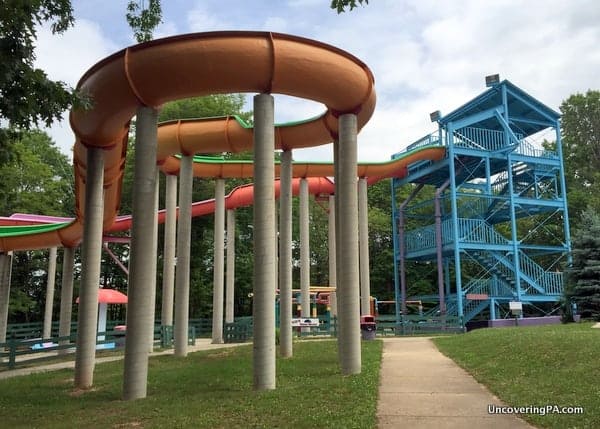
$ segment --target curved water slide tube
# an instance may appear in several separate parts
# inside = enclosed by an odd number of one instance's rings
[[[440,161],[446,154],[445,148],[437,145],[432,145],[419,148],[408,152],[399,158],[387,162],[375,163],[358,163],[357,168],[357,176],[370,178],[372,183],[383,178],[396,177],[402,178],[406,175],[408,165],[421,160]],[[292,182],[292,195],[299,195],[299,178],[307,179],[310,195],[327,195],[335,193],[335,184],[328,178],[334,175],[334,163],[299,162],[295,161],[292,166],[292,174],[295,179]],[[206,157],[197,157],[193,165],[194,177],[213,178],[253,178],[253,162],[236,160],[212,160]],[[253,203],[254,188],[252,183],[235,188],[225,199],[225,209],[232,209],[248,206]],[[192,217],[214,213],[215,199],[210,199],[192,204]],[[131,229],[131,216],[119,216],[108,231],[121,231]],[[166,170],[166,164],[161,164],[161,170],[167,174],[179,174],[179,157],[173,156],[169,165],[170,169]],[[163,224],[166,211],[162,210],[158,214],[158,222]],[[279,198],[280,184],[278,179],[275,183],[275,197]],[[279,176],[280,166],[277,162],[275,166],[275,175]]]
[[[423,160],[437,161],[445,157],[445,148],[435,145],[422,147],[408,152],[402,156],[388,162],[376,163],[359,163],[357,167],[357,177],[368,177],[371,183],[382,178],[395,177],[405,177],[408,165]],[[16,213],[8,217],[0,217],[0,237],[7,236],[10,232],[16,237],[25,237],[32,234],[63,228],[75,219],[70,218]],[[292,183],[292,193],[297,196],[299,189],[299,178],[306,178],[309,186],[309,192],[314,195],[331,194],[335,191],[334,183],[326,177],[314,177],[319,175],[326,176],[333,176],[333,163],[299,162],[295,161],[292,166],[294,179]],[[212,159],[208,157],[195,157],[194,166],[194,176],[208,178],[253,178],[253,161]],[[232,209],[248,206],[253,203],[253,184],[247,184],[235,188],[225,197],[225,208]],[[192,217],[214,213],[215,199],[192,203]],[[130,215],[116,216],[115,221],[106,232],[124,231],[130,229],[132,220]],[[169,162],[161,164],[161,170],[167,174],[179,174],[179,156],[169,156]],[[158,214],[158,223],[164,223],[165,211],[160,210]],[[275,181],[275,196],[279,197],[279,181]],[[276,164],[275,169],[278,176],[280,165]],[[12,228],[1,228],[3,226],[12,226]]]
[[[104,175],[105,199],[104,228],[106,232],[128,229],[129,217],[117,217],[129,125],[129,121],[140,104],[159,106],[169,100],[220,92],[276,92],[317,100],[327,105],[327,111],[321,116],[301,122],[277,126],[276,131],[276,147],[283,150],[327,144],[337,137],[337,115],[346,112],[357,113],[359,129],[365,124],[373,112],[375,101],[372,75],[364,64],[346,52],[314,41],[281,34],[249,32],[219,32],[188,35],[158,40],[129,48],[112,55],[91,68],[81,80],[77,88],[91,94],[95,103],[92,111],[72,112],[71,123],[77,137],[74,149],[77,218],[71,222],[16,227],[0,234],[0,250],[27,250],[57,246],[76,246],[82,235],[86,148],[91,146],[104,148]],[[234,117],[172,121],[159,126],[157,161],[164,173],[177,175],[179,168],[178,154],[245,151],[252,148],[253,130]],[[400,159],[378,164],[359,164],[357,175],[375,180],[385,177],[403,177],[408,164],[422,159],[439,160],[446,154],[442,147],[426,147],[410,152]],[[253,167],[251,161],[213,162],[195,162],[194,172],[197,177],[252,177]],[[329,163],[294,163],[294,177],[314,177],[333,176],[333,165]],[[196,211],[208,210],[210,202],[197,203]],[[239,194],[251,199],[250,187]],[[36,222],[23,220],[20,224]]]
[[[158,128],[159,144],[159,162],[160,170],[166,174],[179,174],[180,162],[180,155],[168,155],[161,157],[160,152],[164,144],[172,144],[176,140],[182,148],[191,145],[194,140],[202,137],[207,121],[213,124],[220,120],[222,124],[229,122],[231,117],[220,117],[222,118],[193,119],[161,123]],[[382,179],[393,177],[401,178],[406,176],[408,165],[423,160],[438,161],[445,157],[445,148],[436,144],[432,144],[411,150],[392,160],[383,162],[359,162],[357,166],[357,177],[368,178],[370,185]],[[254,176],[253,162],[249,160],[226,160],[200,156],[195,157],[193,167],[194,177],[211,178],[250,178]],[[301,178],[314,177],[334,177],[334,166],[332,162],[293,161],[292,170],[293,177]],[[275,163],[275,175],[280,176],[280,163]],[[276,130],[286,127],[288,125],[280,125]],[[238,120],[243,126],[243,122]]]
[[[84,74],[77,87],[82,92],[90,95],[94,106],[88,110],[73,110],[69,118],[76,137],[74,152],[76,219],[67,225],[55,224],[33,234],[23,235],[8,234],[0,238],[0,251],[37,249],[58,246],[73,247],[81,241],[83,225],[87,150],[91,148],[104,149],[104,229],[109,231],[118,213],[130,122],[139,106],[158,108],[166,102],[177,99],[221,93],[277,93],[309,99],[324,104],[327,110],[319,117],[280,128],[276,133],[276,149],[290,149],[315,146],[329,143],[338,136],[337,116],[347,113],[356,113],[359,130],[373,114],[376,100],[373,75],[364,63],[347,52],[326,44],[294,36],[267,32],[213,32],[191,34],[155,40],[124,49],[99,62]],[[250,150],[253,144],[252,132],[234,120],[220,121],[212,127],[207,127],[201,137],[183,142],[162,140],[158,161],[175,153],[184,154],[234,152]]]
[[[0,217],[0,236],[7,235],[12,232],[17,236],[28,235],[33,233],[67,225],[76,219],[72,218],[16,213],[8,217]],[[253,184],[245,184],[234,188],[225,198],[225,209],[235,209],[252,205],[254,194]],[[335,188],[334,183],[326,177],[308,177],[309,192],[313,195],[328,195],[333,193]],[[215,213],[215,198],[192,203],[192,217],[203,216]],[[132,215],[117,216],[112,226],[106,232],[112,232],[123,231],[131,229]],[[292,195],[299,195],[300,180],[295,178],[292,182]],[[158,211],[158,224],[165,223],[166,210]],[[277,179],[274,184],[275,198],[279,198],[280,188],[280,183]],[[177,207],[177,217],[180,211]]]

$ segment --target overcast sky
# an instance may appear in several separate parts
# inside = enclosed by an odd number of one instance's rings
[[[163,22],[155,33],[156,38],[192,32],[220,30],[256,30],[282,32],[310,38],[334,45],[351,53],[365,62],[374,73],[378,102],[374,115],[359,136],[359,161],[383,161],[412,142],[435,129],[429,121],[429,113],[438,109],[447,113],[484,91],[484,76],[498,73],[555,110],[571,94],[600,88],[600,2],[596,0],[446,0],[371,0],[368,5],[340,15],[329,8],[330,0],[195,0],[163,0]],[[76,25],[63,35],[57,36],[42,28],[39,33],[36,65],[46,70],[51,78],[62,80],[73,86],[87,69],[108,55],[134,43],[131,30],[124,19],[127,0],[73,0]],[[323,112],[324,106],[283,96],[276,99],[276,122],[304,119]],[[74,139],[67,121],[52,127],[50,133],[63,151],[69,155]],[[294,160],[332,160],[332,149],[330,145],[319,148],[294,151]]]

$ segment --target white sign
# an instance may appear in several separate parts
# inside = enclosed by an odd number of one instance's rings
[[[319,319],[317,318],[293,318],[291,321],[291,326],[294,327],[318,327],[319,325]]]
[[[514,301],[510,302],[509,303],[509,308],[513,315],[521,315],[522,313],[522,302]]]
[[[512,301],[513,302],[509,302],[509,309],[512,311],[516,310],[521,311],[522,311],[522,302]]]

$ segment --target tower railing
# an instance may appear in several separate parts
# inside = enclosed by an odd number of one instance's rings
[[[524,252],[519,250],[519,266],[524,280],[533,287],[525,288],[529,293],[536,294],[542,293],[554,295],[561,294],[563,290],[563,273],[547,271]],[[496,230],[483,219],[459,218],[458,223],[460,241],[463,243],[493,245],[510,245],[510,241]],[[410,258],[410,253],[428,251],[434,251],[436,244],[436,234],[435,225],[429,225],[405,233],[405,245],[407,254]],[[481,259],[481,263],[494,268],[497,274],[508,279],[515,276],[512,270],[514,263],[514,255],[504,255],[491,251],[485,251],[489,256],[488,260],[483,256],[476,258]],[[453,243],[453,225],[451,219],[442,220],[442,245],[447,245]],[[475,257],[479,253],[473,253]]]
[[[558,155],[555,151],[547,150],[543,148],[538,148],[534,146],[531,142],[525,139],[521,139],[519,144],[515,151],[515,153],[531,157],[542,158],[554,158]]]
[[[563,273],[559,272],[546,271],[543,268],[521,250],[520,255],[520,267],[522,272],[543,288],[546,294],[558,295],[562,294],[564,285],[563,280]]]
[[[465,127],[454,131],[453,133],[455,146],[464,147],[492,152],[514,147],[514,143],[511,144],[504,131],[495,130],[473,127]],[[521,140],[522,142],[523,134],[515,134],[518,139],[518,144]]]

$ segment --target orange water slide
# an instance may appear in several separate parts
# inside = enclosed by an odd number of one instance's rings
[[[225,209],[235,209],[252,205],[254,194],[254,188],[253,184],[246,184],[233,189],[225,198]],[[313,195],[328,195],[333,193],[335,188],[334,183],[327,178],[315,177],[307,178],[309,189],[309,193]],[[202,216],[214,213],[215,209],[215,199],[211,199],[199,202],[192,203],[192,217]],[[130,215],[117,217],[109,232],[123,231],[131,229],[132,217]],[[292,182],[292,191],[293,195],[298,195],[300,186],[300,180],[295,178]],[[158,220],[159,224],[165,222],[166,211],[161,209],[158,213]],[[278,198],[280,193],[280,183],[278,179],[275,183],[275,197]],[[179,208],[177,208],[177,217],[179,213]]]
[[[110,229],[118,213],[130,122],[139,106],[159,107],[166,102],[187,97],[236,92],[277,93],[310,99],[324,104],[326,111],[322,116],[277,129],[275,146],[283,150],[326,144],[337,137],[337,118],[340,114],[353,113],[357,115],[359,130],[373,114],[376,100],[373,75],[363,62],[346,52],[332,46],[300,37],[268,32],[215,32],[191,34],[155,40],[122,50],[99,62],[84,74],[77,87],[79,91],[90,96],[93,103],[91,110],[72,110],[70,117],[71,126],[75,133],[74,157],[76,220],[69,225],[52,228],[33,234],[11,234],[0,236],[0,251],[37,249],[58,246],[75,246],[81,241],[84,215],[86,158],[88,148],[101,148],[104,155],[104,229]],[[235,152],[252,149],[252,132],[233,121],[206,121],[205,133],[193,139],[179,139],[185,132],[185,122],[177,121],[178,133],[159,136],[158,162],[173,154]]]

